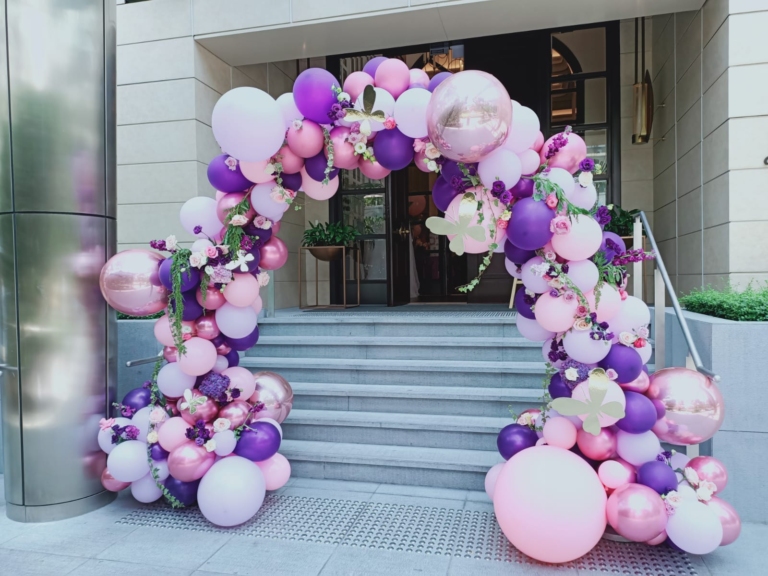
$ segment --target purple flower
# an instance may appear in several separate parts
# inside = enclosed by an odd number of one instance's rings
[[[120,408],[120,412],[122,416],[127,418],[131,418],[135,412],[135,410],[129,406],[121,406]]]
[[[133,425],[127,425],[125,428],[125,434],[127,439],[132,440],[136,440],[138,437],[140,432],[139,428]]]
[[[240,389],[238,388],[233,388],[230,392],[231,397],[234,399],[236,399],[240,397],[241,393]]]
[[[505,190],[505,191],[501,193],[499,197],[500,201],[504,204],[510,204],[513,198],[512,194],[509,190]]]
[[[583,172],[591,172],[595,169],[595,164],[593,160],[589,158],[586,158],[580,162],[579,166],[579,170]]]
[[[166,249],[166,245],[165,240],[153,240],[148,244],[154,249],[160,251],[165,251]]]
[[[555,289],[551,289],[549,293],[551,297],[556,298],[559,296],[559,292]]]
[[[549,360],[553,363],[558,361],[559,357],[558,353],[556,352],[550,351],[548,354],[548,356]]]
[[[572,389],[578,384],[587,380],[589,376],[589,369],[587,365],[570,358],[565,360],[560,368],[560,375],[564,382]]]
[[[609,210],[605,205],[601,205],[596,212],[595,217],[599,225],[603,227],[607,225],[611,221],[612,217]],[[610,239],[606,240],[610,242]]]
[[[205,444],[205,440],[201,437],[197,437],[195,440],[195,444],[198,446],[202,446]]]
[[[566,274],[568,273],[569,269],[569,267],[567,263],[563,263],[561,267],[561,271]]]
[[[503,181],[499,180],[494,180],[491,191],[493,196],[497,198],[504,192],[506,191],[506,187]]]
[[[458,176],[453,176],[451,179],[451,186],[456,190],[461,190],[461,189],[463,185],[463,179]]]
[[[548,160],[555,156],[559,150],[563,148],[568,142],[567,136],[563,133],[558,133],[552,140],[548,146],[548,149],[544,157]]]
[[[198,225],[194,227],[193,231],[196,235],[201,233],[202,231],[202,226]]]
[[[148,380],[142,384],[142,387],[146,389],[150,389],[152,386],[152,381]]]
[[[185,434],[186,438],[190,440],[194,440],[197,436],[197,431],[195,428],[189,427],[191,428],[187,428]]]
[[[226,396],[226,391],[230,383],[229,377],[211,372],[205,376],[199,388],[200,392],[210,398],[219,399],[222,395]]]
[[[248,235],[242,237],[241,244],[241,249],[245,251],[250,251],[253,247],[253,241]]]

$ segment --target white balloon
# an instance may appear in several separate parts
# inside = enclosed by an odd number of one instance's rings
[[[252,307],[236,307],[229,303],[226,303],[215,311],[215,318],[221,333],[231,338],[243,338],[253,332],[257,325],[258,315]]]
[[[569,193],[566,193],[566,197],[573,205],[586,210],[591,210],[597,201],[598,195],[595,187],[592,183],[585,187],[578,184],[575,184]]]
[[[97,436],[97,442],[102,451],[108,454],[112,452],[117,445],[112,443],[113,432],[110,428],[106,430],[100,430]],[[123,427],[131,424],[131,420],[123,417],[114,418],[116,425]]]
[[[662,451],[661,445],[657,436],[651,430],[640,434],[633,434],[618,430],[617,433],[617,451],[619,456],[634,466],[640,466],[645,463],[654,460],[658,454]]]
[[[250,197],[250,203],[253,209],[259,214],[275,222],[279,221],[285,212],[289,209],[290,205],[285,202],[273,200],[271,196],[272,190],[277,184],[273,181],[258,184],[252,189]]]
[[[182,226],[189,234],[194,235],[194,229],[197,225],[202,227],[202,231],[196,235],[198,238],[211,237],[215,237],[221,230],[225,226],[218,219],[216,212],[217,201],[212,198],[204,196],[198,196],[190,199],[184,203],[180,210],[179,216]]]
[[[258,466],[249,460],[238,456],[230,456],[215,463],[201,479],[197,494],[199,510],[212,523],[219,526],[234,526],[244,523],[256,514],[263,502],[266,490],[264,477]]]
[[[183,394],[185,390],[193,388],[196,380],[196,376],[188,375],[182,371],[177,362],[173,362],[167,364],[160,369],[157,379],[158,388],[165,396],[173,398],[180,398]]]
[[[294,120],[302,120],[304,117],[295,105],[294,97],[292,92],[288,92],[283,94],[277,98],[276,102],[280,108],[286,129],[291,127]]]
[[[395,103],[393,114],[399,130],[408,137],[415,138],[421,138],[428,135],[426,114],[428,105],[431,97],[431,92],[422,88],[415,88],[404,91],[399,97]]]
[[[647,305],[637,297],[629,296],[621,303],[618,313],[612,319],[610,323],[611,331],[618,335],[622,332],[632,332],[650,323],[650,311]]]
[[[557,185],[562,189],[567,198],[569,194],[573,190],[575,183],[572,175],[567,171],[561,168],[554,167],[550,169],[548,174],[545,176],[548,180]]]
[[[149,405],[137,411],[133,416],[130,422],[139,429],[139,435],[137,439],[142,442],[146,442],[148,430],[149,430],[149,416],[152,409]]]
[[[672,542],[687,553],[700,555],[707,554],[713,551],[719,546],[723,536],[723,527],[715,511],[703,503],[698,501],[684,499],[676,508],[674,514],[669,517],[666,528],[667,534]]]
[[[110,453],[107,460],[107,468],[115,479],[122,482],[134,482],[144,476],[149,472],[149,468],[147,452],[147,445],[143,442],[135,440],[121,442]]]
[[[168,478],[170,474],[167,461],[168,460],[164,459],[159,461],[153,460],[153,465],[158,471],[158,477],[161,482]]]
[[[540,256],[535,256],[522,265],[521,270],[521,278],[525,288],[539,294],[541,294],[550,290],[550,288],[546,280],[541,275],[537,275],[532,269],[531,267],[541,265],[544,261]]]
[[[507,138],[503,145],[506,148],[517,153],[521,153],[531,148],[535,142],[540,128],[540,124],[539,119],[535,112],[528,107],[522,106],[513,100],[513,113],[512,124]]]
[[[162,491],[158,486],[151,474],[147,474],[147,475],[136,481],[131,484],[131,493],[136,500],[143,503],[150,503],[159,499],[163,495]]]
[[[518,314],[516,318],[517,327],[523,337],[529,340],[537,342],[543,342],[548,339],[554,337],[556,334],[545,329],[534,319],[528,319],[519,314]]]
[[[219,374],[225,370],[229,367],[228,361],[225,356],[219,355],[216,360],[216,362],[212,370],[215,373]]]
[[[391,94],[382,88],[374,88],[375,93],[376,94],[372,111],[382,111],[388,117],[393,115],[395,107],[395,100]],[[384,123],[372,120],[371,119],[370,124],[372,131],[376,132],[384,129]],[[363,110],[363,102],[364,94],[360,94],[354,105],[354,109]]]
[[[646,340],[646,345],[640,348],[634,348],[639,355],[643,364],[647,364],[649,362],[653,352],[651,344]]]
[[[213,438],[216,444],[215,453],[219,456],[227,456],[233,452],[236,446],[237,440],[233,430],[225,430],[224,431],[218,432],[213,435]]]
[[[581,260],[577,261],[570,261],[568,264],[569,269],[567,275],[576,286],[580,290],[584,293],[588,292],[594,289],[599,280],[599,271],[596,265],[591,260]]]

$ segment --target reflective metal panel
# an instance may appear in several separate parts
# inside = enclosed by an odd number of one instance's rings
[[[5,0],[0,0],[0,213],[11,211],[13,205],[12,196],[10,127],[9,108],[6,41]]]
[[[105,151],[106,155],[105,162],[106,166],[105,171],[105,214],[116,219],[116,105],[116,2],[106,1],[104,5],[104,50],[105,110],[106,114],[105,131]]]
[[[17,211],[72,212],[90,214],[105,214],[105,96],[104,67],[104,16],[102,0],[10,0],[7,7],[8,53],[13,149],[15,207]]]
[[[120,400],[117,396],[118,392],[117,388],[118,378],[118,328],[116,311],[105,303],[107,322],[106,330],[107,350],[107,371],[106,375],[107,389],[107,402],[105,408],[105,414],[111,414],[112,412],[111,404]],[[117,243],[116,220],[106,219],[106,259],[111,258],[117,251]]]
[[[106,225],[104,218],[92,216],[26,213],[16,215],[19,305],[19,332],[24,482],[24,505],[39,506],[81,499],[102,491],[100,477],[106,458],[96,443],[99,419],[104,417],[106,401],[106,305],[101,296],[98,284],[99,272],[106,259]]]

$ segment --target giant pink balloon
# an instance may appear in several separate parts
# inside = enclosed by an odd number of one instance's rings
[[[121,312],[135,316],[145,316],[159,312],[167,306],[167,300],[168,292],[160,281],[158,273],[160,264],[165,258],[158,253],[143,249],[131,249],[119,253],[109,259],[100,272],[99,285],[103,296],[109,305]]]
[[[543,145],[540,152],[540,158],[542,163],[549,162],[549,168],[563,168],[572,174],[578,171],[580,162],[586,158],[587,154],[587,148],[583,139],[575,133],[566,134],[567,142],[564,147],[560,148],[553,157],[547,160],[546,155],[550,146],[557,135],[550,137]]]
[[[666,409],[666,414],[653,426],[653,431],[661,441],[679,445],[690,445],[699,444],[713,437],[722,424],[724,417],[724,405],[722,395],[713,381],[708,377],[694,370],[678,367],[661,369],[650,377],[650,385],[646,394],[651,400],[660,400]]]
[[[260,268],[267,270],[276,270],[280,268],[287,262],[288,256],[288,249],[284,242],[276,236],[272,236],[260,249],[261,258],[260,263]]]
[[[250,402],[254,404],[260,402],[264,405],[263,409],[255,414],[255,419],[266,418],[271,418],[275,420],[279,423],[282,423],[291,411],[294,395],[290,385],[281,375],[271,372],[264,372],[254,373],[255,392],[250,398]]]
[[[427,110],[428,131],[430,140],[446,158],[464,162],[477,162],[501,145],[506,139],[512,123],[512,103],[506,90],[499,80],[487,73],[476,70],[467,70],[452,75],[444,80],[433,92]]]
[[[180,354],[178,362],[179,366],[184,373],[195,376],[199,376],[204,374],[212,369],[216,361],[216,348],[211,342],[202,338],[194,337],[185,342],[186,354]]]
[[[582,458],[567,450],[551,446],[537,446],[520,451],[505,464],[496,482],[494,493],[494,510],[501,529],[512,544],[523,553],[541,562],[560,563],[572,561],[588,553],[600,541],[606,526],[605,506],[607,501],[605,491],[595,472]],[[564,490],[560,484],[565,478],[569,488]]]
[[[168,467],[171,475],[178,480],[185,482],[190,482],[201,479],[205,474],[213,465],[216,457],[214,452],[209,452],[203,447],[188,441],[171,451],[168,457]]]
[[[606,513],[608,522],[614,530],[627,539],[637,542],[646,542],[657,536],[666,528],[667,516],[664,503],[659,494],[649,487],[639,484],[626,484],[616,489],[607,500]]]
[[[719,546],[725,546],[730,544],[736,540],[740,534],[741,530],[741,521],[739,516],[735,509],[727,502],[717,497],[713,496],[709,501],[704,503],[711,509],[714,510],[723,528],[723,535]]]

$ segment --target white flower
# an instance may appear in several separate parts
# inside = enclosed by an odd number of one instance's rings
[[[556,261],[557,257],[554,251],[550,250],[546,251],[545,250],[544,258],[549,261],[554,262]]]
[[[716,486],[713,482],[705,480],[701,482],[696,490],[696,494],[699,500],[705,501],[709,501],[717,490]]]
[[[195,268],[200,268],[206,264],[208,259],[206,255],[202,253],[193,253],[190,257],[189,261],[191,266]]]
[[[236,159],[230,156],[225,160],[225,164],[228,168],[231,171],[235,171],[237,167],[237,163],[238,163]]]
[[[564,286],[563,285],[562,281],[558,278],[554,278],[548,282],[548,285],[553,288],[558,289],[562,288]]]
[[[354,150],[356,154],[361,154],[365,153],[367,146],[366,148],[366,143],[361,141],[362,142],[357,142],[354,146]]]
[[[292,126],[294,130],[299,130],[302,128],[303,124],[302,119],[296,119],[292,121]]]
[[[351,95],[345,92],[340,92],[337,96],[337,100],[340,102],[345,101],[351,101]]]
[[[549,264],[545,263],[541,263],[530,267],[530,271],[537,277],[543,277],[546,272],[547,272],[549,268]]]
[[[271,175],[275,173],[276,169],[276,167],[274,163],[271,162],[267,164],[266,165],[264,170],[267,175]]]
[[[426,158],[433,160],[440,157],[440,153],[438,149],[431,143],[427,143],[424,151]]]
[[[649,330],[647,326],[642,326],[636,330],[638,337],[646,339],[649,337]]]
[[[214,432],[220,432],[228,430],[231,428],[231,421],[226,418],[217,418],[213,423]]]
[[[573,327],[576,330],[583,331],[590,330],[590,323],[584,318],[579,318],[574,322]]]
[[[156,407],[150,412],[149,421],[154,424],[158,424],[162,422],[167,418],[167,414],[165,410],[160,407]]]
[[[230,220],[230,224],[234,226],[243,226],[247,224],[248,220],[246,216],[242,215],[234,215]]]
[[[530,298],[534,298],[536,297],[536,293],[534,291],[530,290],[527,288],[525,288],[525,295],[529,296]]]
[[[204,271],[208,276],[212,276],[214,272],[214,268],[211,266],[209,265],[204,268]]]
[[[610,368],[606,370],[606,375],[609,379],[613,381],[617,380],[618,376],[617,372],[614,369]]]
[[[519,416],[516,422],[517,424],[530,427],[534,425],[535,416],[528,412]]]
[[[632,346],[637,339],[637,336],[629,332],[620,332],[619,339],[620,343],[626,346]]]
[[[686,480],[694,487],[699,485],[700,481],[697,471],[690,467],[685,467],[683,474]]]
[[[586,187],[590,186],[593,182],[593,174],[590,172],[581,172],[578,177],[578,180],[581,187]]]
[[[204,446],[207,452],[213,452],[216,448],[216,444],[215,440],[211,439],[204,444]]]
[[[272,222],[264,216],[259,215],[254,218],[253,224],[257,228],[266,230],[272,228]]]
[[[575,381],[579,378],[579,373],[577,368],[573,367],[570,367],[565,370],[565,376],[567,380],[576,382]]]
[[[193,398],[192,392],[190,389],[186,389],[183,394],[183,397],[185,401],[180,405],[180,409],[183,410],[191,407],[191,405]]]
[[[677,508],[683,500],[682,496],[676,491],[672,490],[673,491],[668,492],[664,498],[666,503],[667,503],[673,507]]]
[[[147,434],[147,443],[149,444],[153,444],[158,442],[158,433],[154,431],[152,431]]]
[[[262,271],[257,274],[256,278],[260,287],[264,287],[268,285],[270,280],[270,277],[267,271]]]
[[[165,239],[166,249],[169,251],[175,250],[177,247],[177,239],[175,235],[170,235]]]
[[[192,334],[193,328],[193,327],[187,324],[182,324],[181,330],[182,334]]]
[[[374,151],[372,146],[369,146],[365,151],[368,156],[371,157],[374,155]]]
[[[226,264],[225,268],[228,270],[234,270],[239,268],[240,272],[244,273],[248,272],[248,263],[254,260],[253,254],[247,253],[243,250],[239,250],[236,257],[237,258]]]
[[[434,172],[438,172],[438,167],[437,163],[433,160],[429,160],[427,163],[427,167],[430,171]]]

